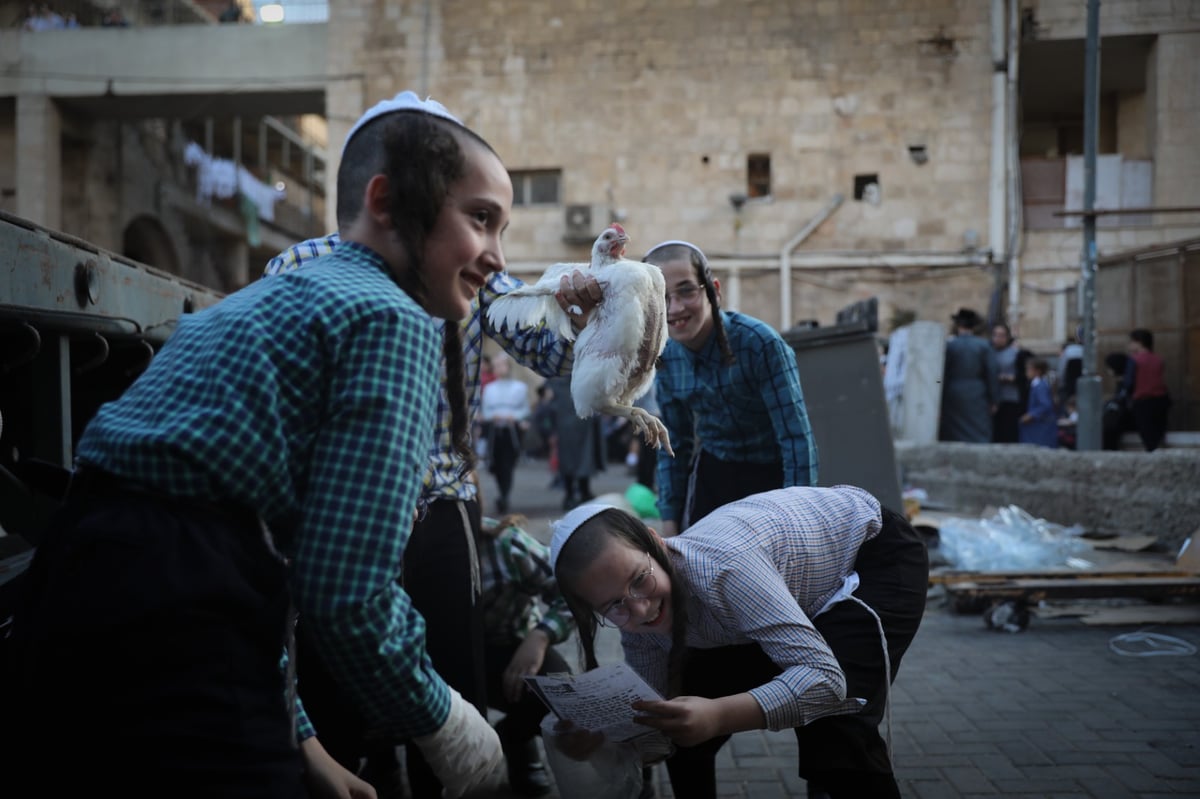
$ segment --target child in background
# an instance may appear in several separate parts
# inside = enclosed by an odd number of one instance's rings
[[[1047,376],[1048,364],[1043,358],[1033,358],[1026,364],[1026,375],[1029,380],[1029,396],[1026,411],[1020,420],[1019,443],[1030,443],[1050,448],[1056,448],[1058,444],[1058,433],[1057,414]]]
[[[1075,396],[1071,395],[1067,400],[1064,415],[1057,420],[1058,428],[1058,441],[1059,447],[1073,450],[1076,446],[1076,436],[1078,416]]]
[[[495,725],[506,757],[510,788],[521,796],[542,796],[551,787],[535,741],[547,709],[540,699],[527,690],[523,677],[538,674],[570,672],[568,664],[552,646],[566,640],[574,629],[574,621],[564,598],[560,594],[551,568],[548,548],[522,529],[523,517],[511,514],[499,520],[484,518],[479,554],[486,634],[485,653],[488,705],[507,714]]]
[[[1131,331],[1127,345],[1128,359],[1122,386],[1129,400],[1132,420],[1146,451],[1153,451],[1162,445],[1167,430],[1168,414],[1171,402],[1165,380],[1165,361],[1154,350],[1153,334],[1149,329],[1139,328]]]

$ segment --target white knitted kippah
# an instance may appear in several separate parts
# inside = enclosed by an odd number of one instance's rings
[[[453,115],[440,103],[429,98],[421,100],[417,94],[410,90],[406,90],[399,93],[393,98],[380,101],[365,112],[353,126],[344,140],[348,144],[358,130],[368,123],[379,117],[393,112],[409,110],[418,111],[437,116],[452,122],[460,126],[465,127],[459,119]]]
[[[680,245],[689,248],[698,253],[704,265],[707,266],[707,258],[702,250],[692,243],[682,240],[668,240],[651,247],[645,254],[642,260],[645,261],[656,251],[667,247]]]
[[[575,531],[583,524],[602,511],[610,509],[618,509],[616,505],[594,502],[579,505],[568,513],[561,519],[553,523],[550,547],[550,560],[552,569],[556,568],[557,561],[563,547]]]

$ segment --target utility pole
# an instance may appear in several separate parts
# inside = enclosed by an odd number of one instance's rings
[[[1099,21],[1100,0],[1088,0],[1085,58],[1084,117],[1084,180],[1083,241],[1081,260],[1081,308],[1084,354],[1081,375],[1076,384],[1077,415],[1077,450],[1099,450],[1101,446],[1101,382],[1096,370],[1095,291],[1095,275],[1097,266],[1095,206],[1100,62]]]

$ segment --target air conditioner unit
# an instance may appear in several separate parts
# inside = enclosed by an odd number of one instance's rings
[[[565,226],[564,241],[577,244],[592,243],[612,221],[607,206],[603,204],[570,204],[565,207]]]

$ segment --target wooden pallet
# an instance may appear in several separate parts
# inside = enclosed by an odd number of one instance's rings
[[[942,583],[956,611],[965,613],[983,611],[987,613],[996,606],[1007,602],[1020,612],[1044,600],[1118,598],[1165,599],[1175,597],[1192,597],[1200,599],[1200,575],[1183,572],[1055,572],[1003,573],[957,572],[940,574],[930,582]]]
[[[1072,582],[1091,582],[1101,580],[1114,580],[1156,578],[1200,578],[1200,576],[1192,572],[1179,569],[1138,569],[1094,570],[1084,571],[1064,568],[1035,571],[991,572],[960,570],[948,570],[931,573],[929,579],[930,585],[939,584],[952,585],[962,583],[976,583],[982,585],[1002,585],[1021,580],[1050,580]]]

